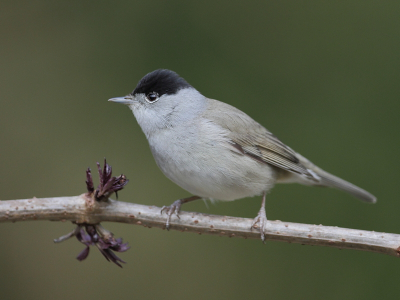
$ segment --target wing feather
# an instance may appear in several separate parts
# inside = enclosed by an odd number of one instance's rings
[[[311,171],[302,164],[294,151],[283,143],[274,135],[250,117],[241,111],[230,105],[219,101],[210,99],[210,103],[205,114],[206,118],[222,127],[228,131],[229,143],[233,146],[232,150],[238,150],[241,154],[249,156],[258,161],[269,164],[287,171],[303,175],[314,181],[319,181]]]

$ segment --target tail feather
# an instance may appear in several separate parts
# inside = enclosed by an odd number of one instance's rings
[[[316,173],[320,176],[321,180],[318,185],[333,187],[342,190],[351,194],[357,198],[365,202],[374,203],[377,201],[376,197],[370,193],[363,189],[353,184],[333,175],[328,173],[324,171]]]
[[[317,174],[318,178],[317,182],[308,181],[308,184],[314,185],[321,186],[333,187],[338,189],[349,193],[359,199],[365,202],[373,203],[377,200],[375,196],[363,189],[351,183],[346,181],[323,170],[312,163],[307,159],[297,153],[297,157],[299,158],[300,162],[310,170]]]

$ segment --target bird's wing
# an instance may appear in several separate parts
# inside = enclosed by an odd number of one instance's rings
[[[206,118],[227,130],[229,141],[233,151],[249,156],[258,161],[269,164],[287,171],[302,175],[314,181],[319,181],[319,177],[314,172],[307,168],[302,164],[294,151],[283,143],[274,135],[246,114],[230,105],[216,100],[209,99],[209,105],[205,114]]]

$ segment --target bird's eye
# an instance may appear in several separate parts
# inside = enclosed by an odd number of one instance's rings
[[[158,97],[158,93],[154,92],[151,92],[147,94],[146,97],[149,102],[153,102],[157,100],[159,96]]]

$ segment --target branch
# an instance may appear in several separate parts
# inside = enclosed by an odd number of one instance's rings
[[[17,200],[0,201],[0,222],[10,222],[34,220],[71,221],[80,224],[97,224],[108,221],[140,225],[149,228],[153,227],[165,229],[166,217],[160,214],[161,207],[142,205],[111,200],[98,202],[85,194],[73,197],[37,198]],[[343,249],[350,249],[374,252],[400,257],[400,235],[396,234],[375,232],[318,225],[313,225],[276,221],[268,221],[266,239],[270,240],[311,245],[328,246]],[[221,216],[182,211],[179,218],[173,217],[170,223],[170,229],[185,232],[191,232],[199,234],[207,234],[231,237],[236,237],[260,239],[259,232],[250,230],[252,219]]]

